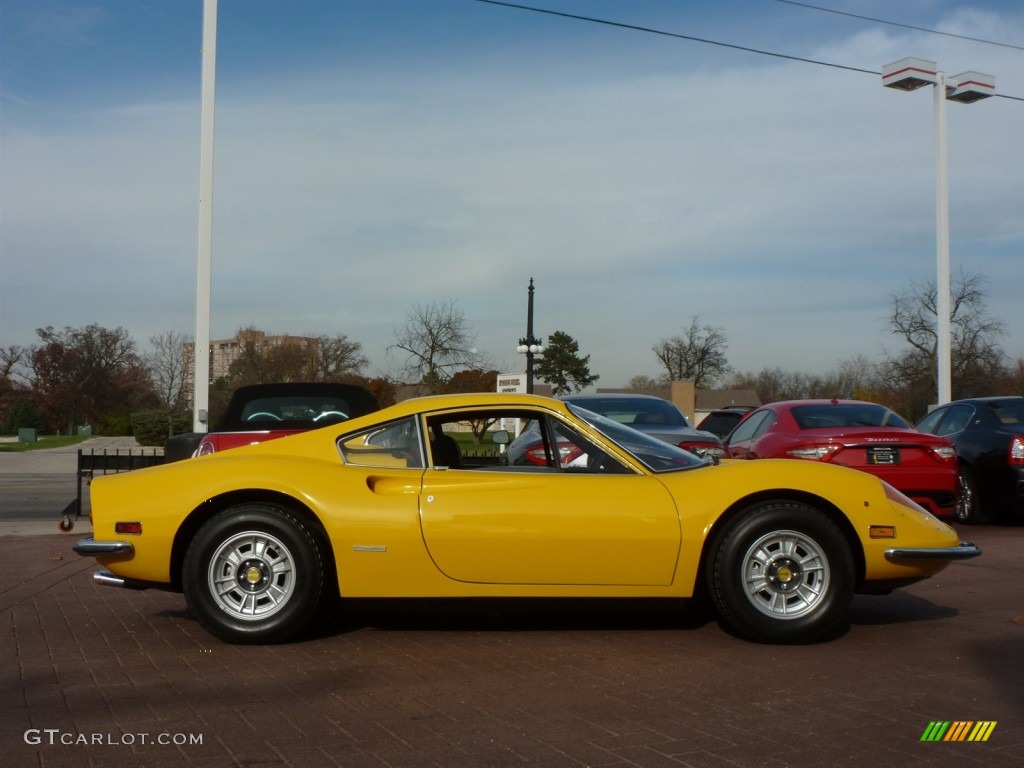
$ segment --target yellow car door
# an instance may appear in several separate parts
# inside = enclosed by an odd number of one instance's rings
[[[427,469],[419,501],[422,532],[429,553],[437,568],[450,579],[472,583],[550,585],[667,585],[672,583],[680,547],[680,525],[676,507],[668,491],[655,477],[640,474],[612,475],[508,471]]]

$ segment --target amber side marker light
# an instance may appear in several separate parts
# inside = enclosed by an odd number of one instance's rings
[[[116,534],[129,535],[142,535],[142,522],[116,522],[114,529]]]
[[[888,539],[896,538],[896,530],[894,526],[888,526],[872,525],[869,530],[869,534],[871,539],[890,538]]]

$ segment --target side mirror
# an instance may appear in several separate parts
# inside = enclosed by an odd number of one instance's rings
[[[506,430],[497,430],[492,435],[491,441],[495,444],[502,445],[507,445],[511,442],[510,433]]]

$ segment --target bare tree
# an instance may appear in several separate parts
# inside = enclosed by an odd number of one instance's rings
[[[323,336],[319,337],[316,349],[315,364],[312,380],[317,381],[330,381],[361,374],[362,369],[370,363],[362,353],[362,347],[360,343],[351,341],[344,335],[338,335],[333,337]]]
[[[16,367],[24,361],[26,349],[18,345],[10,345],[4,348],[0,348],[0,380],[4,380],[12,378]]]
[[[173,436],[175,430],[174,416],[185,411],[184,394],[186,387],[186,377],[189,367],[191,348],[185,345],[192,339],[186,335],[172,331],[166,331],[150,338],[151,351],[145,356],[151,380],[167,420],[168,436]]]
[[[952,381],[955,398],[987,394],[991,385],[1004,370],[1004,354],[996,340],[1005,333],[1005,324],[989,315],[985,302],[987,291],[984,276],[962,270],[953,281],[950,322],[951,333]],[[919,391],[922,396],[934,396],[937,386],[937,295],[935,282],[924,284],[913,283],[910,289],[891,297],[891,310],[888,321],[892,334],[901,338],[910,348],[896,356],[889,355],[884,365],[885,374],[892,384]],[[931,400],[915,404],[914,409],[919,410]]]
[[[707,388],[731,370],[725,355],[727,344],[724,329],[699,325],[699,318],[695,316],[684,334],[660,342],[652,348],[656,356],[663,366],[669,380],[692,380],[697,388]]]
[[[463,314],[456,309],[454,301],[443,301],[423,306],[417,305],[407,316],[405,326],[396,333],[396,342],[388,347],[388,352],[396,350],[406,355],[402,370],[408,382],[421,384],[430,392],[436,392],[460,369],[485,367],[481,358],[474,345],[475,339],[470,333]]]

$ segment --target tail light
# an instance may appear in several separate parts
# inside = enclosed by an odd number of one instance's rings
[[[1024,466],[1024,437],[1018,435],[1013,437],[1009,447],[1008,460],[1011,465],[1018,466]]]
[[[824,461],[840,450],[841,446],[837,445],[828,445],[826,446],[811,446],[800,448],[791,449],[786,452],[789,457],[801,459]]]
[[[213,443],[204,441],[198,447],[194,455],[199,456],[209,455],[215,453],[216,449]]]
[[[930,446],[931,451],[941,462],[955,462],[957,458],[955,448],[952,446]]]
[[[543,443],[537,443],[536,445],[524,451],[524,455],[530,463],[542,466],[548,466],[549,462]],[[559,443],[558,448],[560,466],[567,465],[581,456],[582,452],[578,447],[569,443]]]

